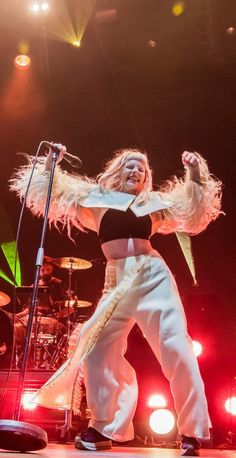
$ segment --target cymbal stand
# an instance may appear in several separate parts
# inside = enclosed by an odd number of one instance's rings
[[[66,295],[67,299],[65,301],[66,306],[67,310],[66,320],[66,330],[65,334],[61,336],[56,348],[52,355],[49,363],[50,367],[51,368],[55,368],[58,363],[62,359],[66,359],[68,351],[69,341],[71,333],[71,326],[73,322],[71,322],[70,317],[70,303],[73,298],[74,292],[72,289],[72,275],[74,270],[73,265],[73,258],[71,258],[71,264],[68,270],[68,290],[66,291]]]
[[[68,290],[66,291],[67,299],[66,304],[67,302],[67,321],[66,325],[67,347],[68,348],[69,341],[71,330],[71,326],[72,322],[70,320],[70,305],[72,298],[73,300],[73,295],[74,293],[72,289],[72,275],[74,270],[73,267],[73,259],[71,259],[71,264],[69,269],[68,270]]]
[[[67,335],[65,334],[63,335],[62,335],[56,345],[56,347],[51,356],[49,360],[49,368],[52,370],[58,369],[59,365],[66,360],[67,356],[67,346],[68,348],[67,340],[68,342]]]

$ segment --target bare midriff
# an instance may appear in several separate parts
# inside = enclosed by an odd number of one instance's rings
[[[129,238],[127,239],[118,239],[106,242],[101,245],[104,254],[107,260],[125,258],[131,256],[137,256],[148,253],[153,250],[153,249],[149,240],[142,239],[136,238]]]

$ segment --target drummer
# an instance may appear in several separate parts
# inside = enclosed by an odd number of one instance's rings
[[[49,256],[44,256],[43,263],[41,268],[40,271],[39,286],[47,286],[49,289],[49,294],[51,298],[53,303],[60,301],[63,301],[65,298],[65,290],[64,290],[62,281],[58,278],[53,276],[54,269],[55,267],[52,262],[52,258],[48,257]]]

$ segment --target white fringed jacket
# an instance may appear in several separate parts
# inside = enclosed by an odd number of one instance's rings
[[[56,167],[49,214],[49,223],[66,227],[70,237],[72,225],[82,230],[86,228],[98,232],[101,219],[106,209],[111,208],[125,212],[129,207],[137,217],[141,216],[150,215],[153,223],[152,234],[157,231],[163,233],[183,232],[194,235],[204,230],[211,221],[216,219],[220,213],[221,203],[221,182],[210,174],[206,161],[198,154],[201,179],[201,183],[191,180],[188,169],[183,178],[172,177],[159,192],[151,192],[149,200],[144,204],[139,204],[136,196],[120,192],[108,190],[100,190],[96,182],[80,175],[71,175],[62,170],[60,166]],[[45,202],[50,173],[45,172],[46,157],[39,157],[27,198],[27,205],[35,215],[40,216],[44,214]],[[24,198],[32,167],[32,159],[28,156],[28,164],[21,167],[10,181],[10,189],[17,192],[20,198]]]

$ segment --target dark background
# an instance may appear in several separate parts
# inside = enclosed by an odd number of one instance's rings
[[[200,151],[208,161],[211,171],[224,182],[223,209],[225,213],[203,233],[191,240],[200,287],[192,287],[192,281],[175,236],[153,236],[152,243],[164,257],[176,277],[187,313],[190,336],[202,342],[204,349],[200,364],[207,391],[212,419],[219,437],[233,425],[224,410],[224,400],[234,387],[235,367],[235,336],[236,332],[235,311],[236,283],[235,278],[235,216],[236,82],[236,32],[227,33],[228,26],[236,26],[236,6],[234,0],[191,0],[184,2],[184,13],[177,17],[173,15],[172,8],[175,2],[170,0],[111,0],[97,1],[79,48],[53,37],[53,24],[62,9],[62,0],[52,2],[53,14],[49,13],[45,20],[36,19],[27,13],[27,1],[10,0],[0,3],[0,116],[1,204],[15,233],[21,203],[9,192],[7,182],[12,173],[24,160],[15,153],[23,151],[34,155],[40,141],[44,139],[65,144],[71,153],[79,155],[84,163],[81,173],[95,176],[117,147],[136,146],[144,148],[148,153],[154,173],[154,182],[158,183],[173,174],[182,172],[181,154],[185,149]],[[73,283],[80,299],[90,300],[95,304],[101,292],[104,272],[101,252],[95,233],[78,234],[75,245],[65,235],[53,230],[47,233],[46,254],[54,257],[73,256],[88,259],[102,259],[92,269],[74,273]],[[172,404],[169,389],[151,352],[139,331],[135,328],[130,337],[128,356],[137,371],[140,382],[140,400],[137,413],[139,419],[146,413],[144,406],[150,391],[163,389]],[[33,281],[34,263],[40,236],[41,221],[37,220],[27,211],[25,215],[20,242],[20,255],[24,285]],[[31,69],[22,71],[15,68],[13,62],[22,39],[27,41],[32,62]],[[77,0],[63,2],[72,21],[76,25],[75,6],[81,3]],[[12,291],[8,284],[0,278],[0,289],[11,295]],[[2,218],[1,241],[5,241],[5,216]],[[59,270],[55,273],[66,282],[67,278],[66,270]],[[0,256],[0,267],[7,270],[5,259]]]

